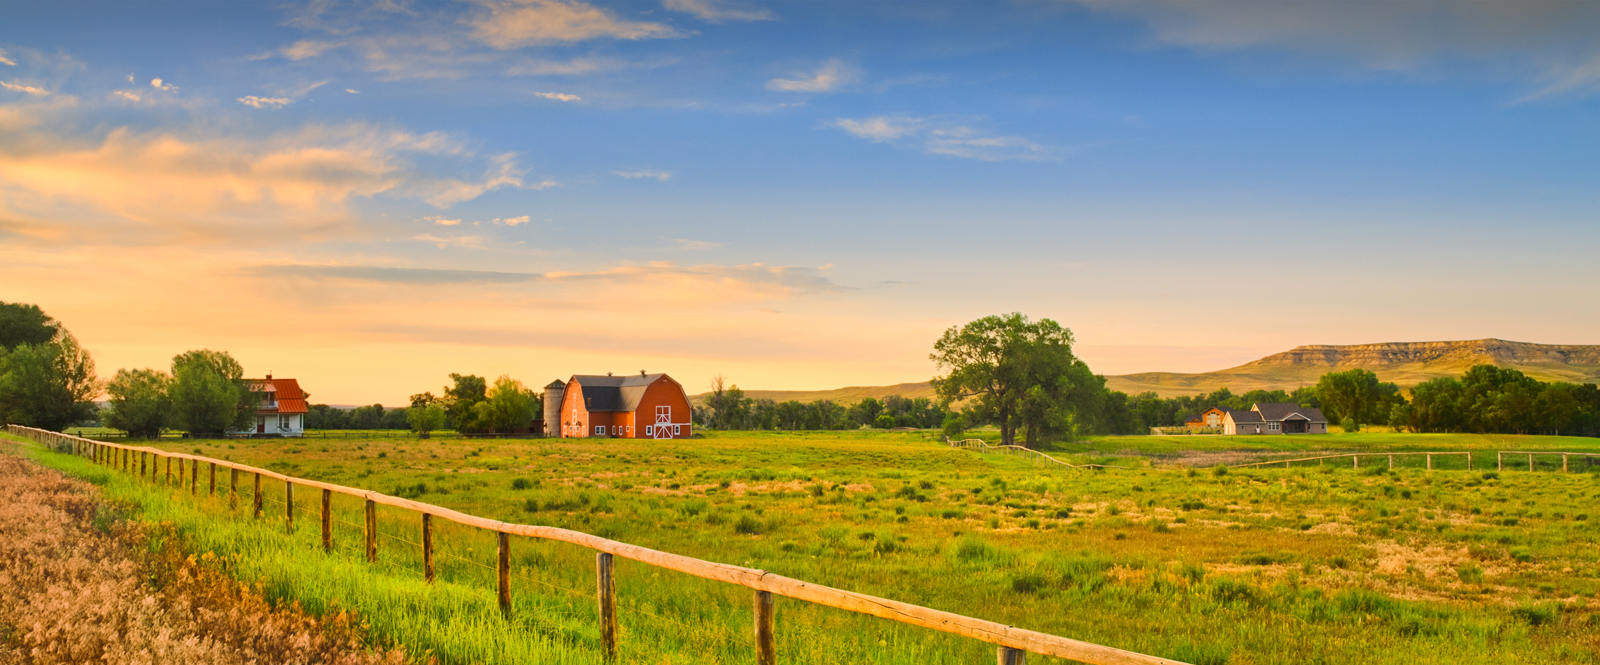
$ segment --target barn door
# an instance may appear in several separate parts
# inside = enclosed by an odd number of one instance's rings
[[[671,406],[657,406],[656,410],[653,434],[655,439],[668,439],[673,438],[671,427]]]

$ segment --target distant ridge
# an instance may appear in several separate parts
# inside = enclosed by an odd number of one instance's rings
[[[868,397],[881,400],[889,395],[898,395],[914,399],[918,397],[933,398],[934,394],[931,383],[926,381],[917,383],[904,383],[887,386],[867,387],[847,387],[829,390],[810,391],[758,390],[745,390],[745,396],[752,399],[770,399],[777,402],[795,400],[806,402],[829,400],[843,404],[852,404]],[[701,403],[709,393],[703,393],[690,398],[695,404]]]
[[[1440,376],[1458,376],[1477,363],[1517,369],[1542,381],[1600,383],[1600,345],[1554,345],[1491,339],[1431,342],[1397,342],[1350,345],[1304,345],[1232,368],[1203,373],[1150,372],[1106,377],[1108,388],[1132,395],[1149,391],[1165,397],[1201,394],[1225,387],[1237,393],[1258,389],[1287,390],[1314,384],[1324,373],[1358,368],[1371,370],[1382,380],[1408,387]],[[818,391],[748,390],[746,396],[758,399],[813,401],[825,399],[847,404],[869,397],[882,400],[885,396],[934,397],[929,381],[874,387],[851,387]],[[700,402],[704,395],[695,395],[694,402]]]
[[[1360,368],[1372,371],[1382,380],[1408,387],[1441,376],[1458,376],[1477,363],[1517,369],[1542,381],[1600,382],[1600,345],[1551,345],[1492,339],[1433,342],[1398,342],[1351,345],[1307,345],[1224,370],[1194,374],[1153,372],[1107,377],[1107,387],[1131,394],[1153,390],[1164,397],[1199,394],[1226,386],[1236,393],[1257,389],[1292,389],[1314,384],[1323,373]]]

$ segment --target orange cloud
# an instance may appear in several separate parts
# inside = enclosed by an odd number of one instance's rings
[[[567,43],[603,38],[634,40],[683,36],[681,32],[665,24],[619,19],[607,11],[582,2],[554,0],[502,0],[484,3],[484,12],[471,21],[473,37],[494,48],[505,50],[533,45]]]
[[[235,137],[192,137],[177,131],[140,132],[127,128],[112,129],[97,140],[74,141],[42,131],[0,146],[0,215],[10,226],[67,224],[88,233],[82,240],[105,234],[117,235],[124,243],[132,229],[143,243],[167,242],[172,238],[146,232],[156,229],[203,241],[250,237],[291,237],[305,233],[328,233],[356,223],[348,207],[351,200],[384,194],[419,199],[443,208],[499,187],[523,185],[518,167],[509,154],[493,158],[482,177],[466,180],[419,171],[405,157],[410,152],[472,157],[444,135],[410,133],[361,124],[338,127],[310,127],[262,139]],[[38,123],[38,119],[8,114],[0,106],[0,126]]]

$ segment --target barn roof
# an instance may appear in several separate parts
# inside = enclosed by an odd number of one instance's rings
[[[635,411],[649,385],[666,375],[662,373],[618,376],[574,375],[569,383],[580,384],[586,409],[591,412],[614,411]]]
[[[1311,422],[1326,422],[1326,418],[1319,409],[1312,407],[1303,407],[1295,403],[1257,403],[1252,408],[1259,413],[1264,420],[1270,422],[1280,422],[1297,415]]]

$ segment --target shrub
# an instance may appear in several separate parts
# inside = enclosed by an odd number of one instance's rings
[[[1556,618],[1559,609],[1553,604],[1543,603],[1541,604],[1528,604],[1511,609],[1511,615],[1520,621],[1531,626],[1540,626],[1552,623]]]
[[[753,535],[761,533],[761,523],[751,515],[743,514],[734,522],[734,532],[741,534]]]
[[[1360,424],[1352,417],[1348,416],[1341,420],[1341,426],[1344,430],[1346,432],[1352,433],[1360,431]]]
[[[523,490],[530,489],[533,485],[529,479],[525,478],[517,478],[512,481],[511,488],[514,490]]]
[[[1013,578],[1012,583],[1012,588],[1014,592],[1028,594],[1032,594],[1043,588],[1046,582],[1043,576],[1031,573],[1026,573]]]
[[[1228,471],[1227,465],[1219,464],[1213,468],[1211,472],[1213,476],[1220,477],[1227,475]]]

